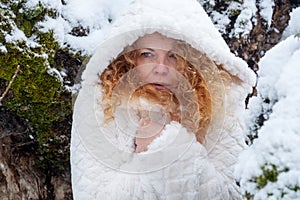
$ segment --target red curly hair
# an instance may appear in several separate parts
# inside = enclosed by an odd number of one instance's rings
[[[200,72],[189,62],[181,56],[175,54],[179,71],[190,84],[190,91],[180,91],[183,93],[193,93],[196,98],[196,102],[186,100],[185,102],[179,102],[179,101],[175,94],[168,90],[158,90],[150,85],[145,85],[136,90],[132,96],[132,98],[143,97],[149,101],[163,106],[165,112],[170,116],[171,120],[177,121],[187,128],[189,130],[196,134],[198,142],[204,143],[204,138],[211,120],[212,104],[212,100],[206,84]],[[112,101],[112,95],[115,88],[125,74],[136,67],[137,50],[134,50],[124,53],[116,59],[110,63],[103,73],[99,75],[103,92],[104,114],[107,122],[114,119],[114,110],[118,104]],[[180,108],[180,103],[186,103],[184,113]]]

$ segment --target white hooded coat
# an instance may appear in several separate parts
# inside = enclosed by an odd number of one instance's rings
[[[103,43],[99,46],[90,60],[82,76],[82,87],[75,102],[74,109],[71,142],[71,166],[73,195],[74,199],[199,199],[211,200],[220,199],[242,199],[233,176],[234,165],[239,154],[245,146],[244,141],[244,119],[245,99],[255,83],[255,75],[240,58],[235,57],[230,51],[227,45],[199,3],[195,0],[174,0],[170,1],[148,0],[137,0],[132,2],[129,9],[113,24],[111,33]],[[101,104],[102,95],[98,77],[114,58],[118,56],[126,46],[131,44],[142,35],[158,32],[168,37],[184,41],[203,53],[217,65],[221,65],[233,78],[231,83],[223,91],[224,103],[224,110],[221,112],[217,110],[213,111],[212,125],[207,134],[206,141],[203,145],[196,141],[195,136],[177,122],[173,121],[166,125],[160,137],[156,138],[148,147],[148,151],[141,153],[133,153],[132,149],[134,137],[137,127],[135,123],[130,123],[130,116],[120,108],[115,114],[118,119],[103,126],[104,113]]]

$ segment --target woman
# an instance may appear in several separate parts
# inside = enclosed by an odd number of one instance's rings
[[[130,106],[139,112],[139,129],[135,138],[136,152],[147,151],[147,145],[151,143],[154,138],[159,135],[165,124],[171,121],[181,121],[196,134],[198,141],[203,143],[207,127],[209,123],[211,108],[211,101],[210,96],[204,81],[199,72],[186,60],[179,56],[180,50],[183,50],[184,44],[172,39],[166,37],[158,33],[154,33],[143,36],[130,47],[136,49],[125,53],[117,59],[101,74],[100,78],[104,96],[102,100],[108,101],[104,110],[107,118],[114,118],[112,111],[116,104],[112,105],[111,98],[113,91],[118,100],[125,96],[132,93],[131,98],[135,104]],[[160,105],[160,109],[154,113],[150,111],[145,109],[145,102],[152,104]],[[118,84],[123,85],[122,90],[114,86]],[[125,88],[130,83],[134,83],[132,88]],[[184,94],[186,99],[182,98],[180,94]],[[180,112],[179,103],[183,112]],[[148,115],[152,113],[152,118]],[[119,94],[117,96],[117,89]]]
[[[75,103],[71,147],[71,160],[73,193],[75,199],[242,199],[233,176],[234,164],[239,153],[244,146],[242,114],[244,110],[244,101],[254,82],[255,78],[244,62],[232,55],[222,38],[200,6],[196,1],[174,1],[166,5],[153,1],[140,0],[132,2],[131,9],[115,22],[112,31],[115,35],[111,39],[101,44],[90,61],[83,75],[82,88]],[[189,24],[192,18],[197,23]],[[170,14],[165,14],[172,10]]]

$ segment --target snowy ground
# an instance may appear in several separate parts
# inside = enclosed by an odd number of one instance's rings
[[[258,83],[257,87],[259,96],[250,99],[249,108],[249,117],[247,123],[249,130],[249,134],[251,134],[251,129],[256,122],[256,119],[262,112],[267,120],[264,125],[258,132],[259,138],[241,155],[240,162],[237,167],[237,176],[241,182],[242,189],[254,195],[255,199],[266,199],[268,194],[273,194],[272,199],[282,199],[281,194],[282,192],[286,193],[283,199],[300,199],[300,106],[300,93],[298,92],[300,87],[300,8],[296,8],[291,14],[291,18],[290,23],[284,34],[281,42],[266,53],[259,63],[258,79]],[[44,32],[53,29],[57,40],[62,46],[67,46],[75,51],[80,51],[87,55],[91,55],[96,46],[102,41],[111,25],[114,21],[130,3],[130,1],[118,0],[109,1],[105,0],[86,0],[83,5],[82,0],[65,0],[66,5],[62,5],[61,0],[39,0],[45,5],[49,8],[55,9],[58,13],[58,17],[54,18],[48,17],[38,25]],[[239,16],[233,34],[246,34],[253,28],[249,22],[256,11],[255,1],[249,0],[242,4],[232,3],[232,9],[243,8]],[[262,167],[264,165],[270,169],[274,165],[279,174],[276,182],[269,182],[263,189],[258,190],[255,183],[250,180],[263,174]],[[23,32],[18,30],[16,26],[14,32],[6,36],[6,40],[11,42],[19,40],[26,40],[29,46],[36,45],[33,38],[26,38]],[[269,24],[271,22],[273,0],[260,1],[260,7],[263,11],[263,16]],[[213,21],[217,21],[216,27],[222,32],[229,19],[216,13],[212,13]],[[80,37],[76,37],[70,33],[74,27],[79,25],[83,26],[83,30],[88,30],[87,36]],[[38,4],[38,0],[29,0],[26,7],[30,9],[34,7]],[[0,42],[0,51],[6,52],[6,48]],[[265,103],[267,98],[270,103]]]

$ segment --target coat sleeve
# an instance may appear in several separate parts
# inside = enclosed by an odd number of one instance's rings
[[[110,168],[104,165],[96,159],[86,149],[80,138],[76,132],[76,129],[72,128],[71,159],[72,187],[73,192],[73,196],[74,200],[91,199],[124,200],[132,200],[157,199],[152,196],[155,194],[150,187],[145,184],[138,175],[134,174],[126,173]]]
[[[183,177],[185,184],[178,183],[184,185],[191,181],[186,179],[192,179],[195,184],[193,184],[195,188],[192,190],[189,188],[180,192],[185,193],[189,193],[196,192],[196,199],[230,200],[238,200],[242,198],[237,185],[233,176],[233,170],[238,153],[242,150],[242,144],[240,144],[238,134],[234,134],[216,138],[218,139],[211,150],[212,151],[208,151],[206,146],[203,145],[196,141],[192,144],[188,148],[181,158],[168,168],[164,169],[163,176],[168,177],[170,182],[177,180],[171,180],[173,177],[169,174],[172,174],[172,168],[177,169],[182,169],[181,172],[174,170],[177,178]],[[185,137],[181,135],[191,136],[195,137],[179,124],[173,122],[169,125],[168,125],[162,134],[162,136],[156,139],[148,146],[150,152],[163,147],[163,144],[167,144],[174,135],[172,132],[176,131],[176,129],[181,129],[180,136],[178,137]],[[174,152],[177,151],[180,145],[174,145]],[[177,191],[173,191],[171,195],[175,195]],[[161,184],[159,188],[163,188],[162,182],[158,183]],[[161,195],[167,195],[164,190]],[[189,173],[193,170],[193,174]],[[192,169],[189,168],[192,164]]]

